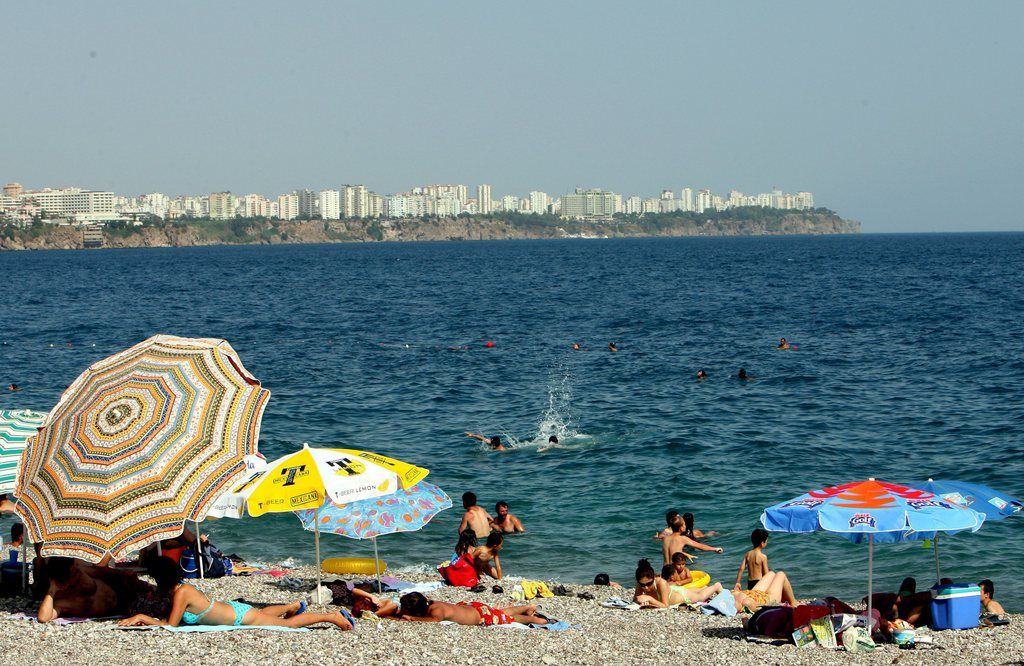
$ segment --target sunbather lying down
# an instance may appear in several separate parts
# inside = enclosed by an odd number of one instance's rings
[[[306,613],[304,602],[270,606],[260,609],[235,601],[222,602],[210,600],[206,595],[191,585],[183,583],[183,572],[179,565],[168,558],[162,556],[149,559],[148,573],[156,580],[158,591],[171,598],[171,610],[167,619],[158,619],[142,613],[118,622],[120,626],[162,625],[177,626],[183,623],[187,625],[262,626],[301,627],[319,623],[331,623],[344,630],[352,629],[352,625],[342,613]]]
[[[798,605],[787,575],[782,571],[775,572],[770,571],[762,577],[752,589],[744,591],[737,584],[732,591],[738,611],[745,608],[751,611],[756,611],[760,606],[778,604],[785,602],[793,606]]]
[[[479,602],[460,602],[456,604],[430,600],[420,593],[414,592],[402,596],[400,600],[400,618],[409,621],[432,622],[451,621],[462,625],[473,626],[481,625],[486,626],[504,625],[516,622],[524,624],[546,624],[552,620],[535,614],[538,607],[534,605],[506,607],[500,610]]]

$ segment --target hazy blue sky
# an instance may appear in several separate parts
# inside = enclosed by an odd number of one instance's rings
[[[1018,194],[1024,169],[1024,2],[503,2],[52,2],[3,4],[0,54],[5,79],[0,100],[0,179],[32,187],[76,185],[125,193],[277,192],[361,182],[382,194],[432,182],[492,183],[496,195],[540,189],[557,195],[579,184],[650,196],[664,188],[709,187],[716,191],[812,190],[819,203],[863,222],[865,231],[991,230],[1024,228]]]

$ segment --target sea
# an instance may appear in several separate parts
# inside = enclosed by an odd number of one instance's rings
[[[871,477],[896,483],[938,478],[980,482],[1024,497],[1024,234],[860,235],[848,236],[582,240],[262,246],[0,253],[0,275],[7,294],[0,327],[0,388],[16,382],[21,392],[0,391],[0,408],[48,410],[87,365],[156,334],[226,338],[270,393],[258,447],[270,459],[309,445],[366,449],[424,466],[455,503],[420,531],[378,538],[381,557],[394,569],[429,571],[453,552],[463,492],[473,491],[488,510],[504,499],[528,530],[507,540],[501,558],[506,575],[582,583],[602,571],[629,585],[640,557],[660,565],[660,543],[653,539],[668,509],[695,513],[697,528],[721,533],[709,541],[725,554],[701,553],[694,566],[731,587],[763,508],[810,490]],[[828,533],[771,535],[766,552],[772,568],[788,572],[798,595],[860,599],[868,589],[868,548]],[[1024,611],[1023,515],[940,540],[941,574],[963,582],[992,578],[1004,606]],[[220,549],[258,562],[313,562],[313,538],[290,513],[203,524]],[[894,590],[907,575],[926,588],[935,580],[934,552],[926,543],[912,542],[874,548],[874,590]],[[323,556],[370,556],[373,544],[330,535],[321,538]],[[493,453],[464,432],[501,436],[512,449]],[[788,352],[774,349],[782,336],[796,346]],[[552,433],[561,443],[542,451]],[[734,378],[743,367],[752,380]]]

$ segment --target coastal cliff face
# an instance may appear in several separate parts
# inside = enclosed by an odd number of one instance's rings
[[[595,223],[525,216],[504,218],[500,216],[386,220],[298,220],[288,221],[234,220],[226,222],[190,221],[103,230],[103,246],[109,248],[171,247],[243,244],[304,244],[350,242],[541,239],[576,238],[792,235],[860,233],[860,223],[822,212],[791,212],[768,219],[745,219],[741,217],[700,221],[673,219],[649,221],[645,219]],[[84,247],[83,231],[76,227],[42,224],[29,229],[0,228],[0,250],[80,249]]]

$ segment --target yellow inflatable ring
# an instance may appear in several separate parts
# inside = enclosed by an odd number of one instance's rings
[[[322,571],[335,574],[350,574],[373,575],[379,572],[383,573],[387,566],[386,562],[382,560],[374,560],[374,558],[327,558],[322,563]]]
[[[692,578],[691,582],[685,584],[683,587],[688,588],[702,588],[708,586],[711,581],[710,575],[706,572],[693,570],[690,573]]]

